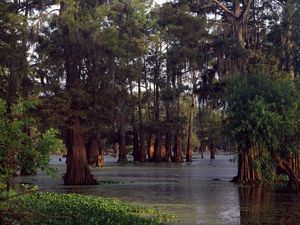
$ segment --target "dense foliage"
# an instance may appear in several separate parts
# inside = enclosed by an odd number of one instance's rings
[[[299,156],[299,130],[300,116],[299,88],[297,82],[280,77],[276,77],[261,70],[258,70],[243,77],[233,77],[228,84],[227,95],[227,108],[226,113],[228,122],[226,123],[227,133],[238,146],[239,151],[250,153],[258,149],[258,156],[252,166],[259,170],[265,178],[271,178],[277,163],[277,157],[287,160],[292,156]]]
[[[64,148],[63,143],[60,139],[57,138],[58,130],[50,129],[42,133],[38,131],[37,123],[35,119],[29,115],[28,111],[34,108],[34,103],[29,101],[25,101],[14,104],[9,107],[6,104],[4,100],[0,99],[0,172],[1,178],[7,179],[11,176],[15,175],[19,170],[22,175],[36,174],[38,169],[48,170],[49,172],[48,162],[50,158],[50,154],[56,151],[58,151]]]

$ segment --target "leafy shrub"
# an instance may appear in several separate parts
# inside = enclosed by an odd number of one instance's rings
[[[39,168],[42,169],[47,169],[50,153],[59,149],[63,148],[63,142],[56,137],[58,135],[58,131],[52,129],[45,131],[42,135],[38,130],[36,121],[29,114],[29,110],[35,107],[35,104],[29,101],[23,101],[8,107],[4,100],[0,99],[0,175],[4,179],[15,174],[19,170],[24,174],[35,174]]]

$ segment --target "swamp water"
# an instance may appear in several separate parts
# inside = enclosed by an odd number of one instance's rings
[[[62,178],[52,178],[42,174],[31,177],[18,177],[14,179],[14,183],[24,183],[37,184],[42,191],[51,191],[63,193],[76,193],[93,195],[114,198],[127,202],[140,204],[146,206],[153,207],[176,216],[176,218],[170,224],[182,225],[219,224],[239,224],[243,225],[250,224],[300,224],[300,194],[277,193],[256,188],[243,187],[229,182],[237,172],[237,167],[234,156],[229,155],[220,154],[216,155],[216,160],[210,160],[207,154],[204,159],[200,159],[199,155],[195,155],[194,162],[180,164],[168,163],[135,163],[117,164],[114,159],[110,157],[106,157],[106,163],[104,168],[96,168],[92,169],[93,174],[102,184],[94,186],[62,186]],[[52,165],[58,168],[59,174],[63,174],[65,170],[65,164],[59,161],[58,157],[54,156],[51,161]]]

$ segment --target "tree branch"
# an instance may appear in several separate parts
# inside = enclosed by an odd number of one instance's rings
[[[212,2],[216,4],[218,8],[222,10],[229,15],[234,18],[238,19],[239,17],[236,15],[223,4],[221,3],[217,0],[209,0]]]
[[[241,15],[241,20],[244,21],[247,16],[249,12],[251,7],[250,7],[253,0],[248,0],[247,3],[246,7],[243,7],[243,11]]]

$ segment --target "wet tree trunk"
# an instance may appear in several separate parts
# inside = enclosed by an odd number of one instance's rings
[[[133,109],[132,112],[131,120],[133,136],[133,153],[132,151],[133,159],[134,161],[138,161],[140,159],[139,154],[140,156],[139,136],[138,127],[136,121],[137,121],[135,109]],[[132,80],[130,83],[130,94],[132,98],[134,98],[133,89]],[[140,99],[137,100],[140,101]],[[139,95],[138,97],[140,97]]]
[[[99,152],[97,164],[98,167],[104,167],[104,156],[102,148],[101,150],[100,148]]]
[[[162,161],[161,156],[161,135],[158,133],[157,133],[154,146],[154,152],[155,160],[153,161],[157,162],[161,162]]]
[[[3,164],[2,164],[0,160],[0,166],[3,168],[7,167],[7,171],[10,171],[11,175],[15,176],[17,171],[17,163],[16,154],[17,156],[16,152],[17,152],[15,148],[13,147],[8,147],[7,158],[7,163]]]
[[[155,139],[155,135],[151,134],[149,135],[148,144],[148,159],[149,161],[153,161],[154,159],[155,154],[154,153]]]
[[[215,146],[214,142],[212,142],[210,148],[210,159],[215,159],[216,150],[216,146]]]
[[[192,156],[194,147],[192,143],[192,135],[193,119],[194,103],[194,92],[192,95],[192,102],[190,106],[190,109],[188,123],[188,138],[186,159],[187,162],[192,162]]]
[[[290,164],[292,163],[288,161],[283,159],[275,153],[274,154],[273,152],[272,157],[276,163],[276,164],[289,178],[288,191],[295,192],[299,192],[300,190],[300,178],[298,174],[299,171],[293,169],[293,165]],[[290,160],[294,160],[292,156]]]
[[[119,127],[119,157],[118,162],[122,162],[127,161],[126,141],[126,135],[125,122],[125,118],[123,113],[122,111],[121,119]]]
[[[88,165],[85,146],[84,139],[81,129],[80,123],[80,119],[75,116],[70,120],[70,125],[67,132],[67,142],[66,140],[67,148],[67,171],[64,177],[64,185],[87,185],[96,184],[96,181],[91,174]]]
[[[166,138],[163,134],[161,137],[161,152],[160,150],[161,154],[161,161],[165,162],[166,160]]]
[[[182,130],[181,125],[179,121],[180,111],[180,95],[176,96],[176,98],[175,97],[175,93],[173,93],[174,97],[174,99],[176,99],[176,114],[177,118],[176,125],[177,127],[175,136],[174,155],[174,162],[183,162],[183,148],[182,143],[183,145],[182,136]],[[180,79],[178,79],[178,85],[182,85],[182,80]],[[173,86],[176,87],[175,83],[175,79],[173,79]],[[176,92],[176,90],[173,91]]]
[[[142,125],[140,125],[139,130],[140,131],[139,134],[139,161],[141,162],[145,162],[146,160],[145,144],[144,133],[144,129]]]
[[[92,138],[91,139],[86,146],[87,154],[87,160],[90,166],[91,165],[97,165],[99,153],[99,144],[97,138],[94,137]]]
[[[202,141],[199,148],[202,160],[204,157],[204,153],[206,150],[206,143],[205,145],[204,141]]]
[[[133,157],[134,161],[139,161],[140,157],[140,153],[139,138],[139,134],[135,124],[135,121],[133,121]]]
[[[138,85],[138,110],[139,132],[139,161],[141,162],[145,162],[146,160],[145,144],[144,133],[143,121],[142,114],[142,108],[141,97],[142,99],[141,92],[141,81],[139,78]],[[146,67],[145,69],[145,74],[146,72]],[[146,74],[145,75],[146,77]]]
[[[183,158],[182,153],[183,155],[182,148],[182,139],[181,135],[178,135],[178,133],[175,137],[174,153],[174,161],[177,162],[183,162]]]
[[[64,177],[64,185],[85,185],[96,184],[96,181],[91,174],[89,168],[86,154],[85,143],[82,131],[81,124],[81,118],[78,116],[70,115],[68,119],[69,125],[67,132],[66,142],[67,148],[67,169],[66,173]],[[62,24],[62,28],[63,34],[66,38],[67,43],[64,48],[64,54],[66,78],[66,89],[71,95],[71,111],[81,110],[81,105],[76,97],[73,93],[76,88],[80,86],[81,79],[80,74],[80,58],[78,54],[78,50],[75,43],[70,43],[69,36],[70,38],[69,26],[63,23]],[[62,0],[60,4],[61,8],[60,13],[67,11],[68,5]],[[75,18],[77,15],[71,15]]]
[[[171,139],[172,137],[169,131],[167,131],[165,143],[165,161],[167,162],[171,162],[172,158],[172,139]]]
[[[236,177],[234,177],[232,181],[235,182],[245,184],[245,183],[252,184],[256,184],[261,183],[261,176],[259,172],[254,168],[254,162],[255,160],[258,156],[258,148],[259,147],[255,146],[247,150],[240,150],[239,154],[238,163],[238,173]]]
[[[291,167],[293,171],[295,171],[296,176],[300,178],[300,156],[294,155],[295,156],[291,156],[289,161],[290,163],[290,167]]]

